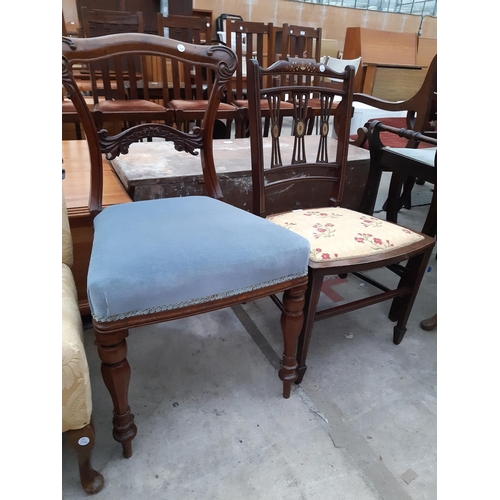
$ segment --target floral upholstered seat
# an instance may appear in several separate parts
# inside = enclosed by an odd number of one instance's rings
[[[311,243],[310,260],[317,262],[330,262],[351,259],[357,259],[382,253],[400,248],[423,239],[422,235],[406,228],[380,219],[347,209],[338,207],[327,207],[316,210],[301,210],[270,216],[267,219],[306,238]]]

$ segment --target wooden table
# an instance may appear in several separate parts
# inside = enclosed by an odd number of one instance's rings
[[[425,148],[425,151],[435,155],[431,163],[415,158],[411,158],[398,152],[397,148],[382,148],[380,156],[380,165],[382,170],[392,172],[387,201],[386,204],[386,219],[397,224],[398,213],[402,207],[402,201],[405,197],[401,193],[403,187],[408,177],[421,179],[436,186],[437,180],[436,158],[437,148]],[[431,236],[436,236],[437,224],[435,221],[422,231]],[[431,206],[431,210],[435,210],[435,207]]]
[[[112,166],[131,198],[135,201],[169,197],[205,194],[201,166],[200,157],[176,151],[171,142],[155,141],[148,143],[136,143],[131,145],[127,155],[120,156],[111,161]],[[214,139],[214,159],[222,190],[227,202],[242,209],[251,210],[251,156],[249,139]],[[357,208],[360,203],[369,168],[369,151],[350,145],[348,159],[344,201],[343,207]],[[293,137],[281,137],[281,144],[283,160],[290,158],[293,146]],[[306,154],[316,155],[317,136],[306,137]],[[331,138],[328,142],[330,146],[329,153],[333,159],[336,151],[336,141]],[[271,147],[269,139],[264,139],[264,152],[270,155]]]
[[[77,288],[80,312],[85,315],[90,313],[86,292],[87,284],[87,273],[93,238],[93,226],[88,207],[90,184],[90,162],[87,141],[83,140],[62,141],[62,149],[63,167],[65,171],[65,177],[62,182],[67,208],[73,243],[74,262],[72,270]],[[132,201],[112,169],[108,161],[103,159],[104,174],[103,179],[104,184],[103,199],[104,206],[128,202]]]
[[[120,156],[110,162],[103,158],[104,176],[104,206],[133,201],[170,197],[205,194],[200,157],[176,151],[171,142],[155,141],[131,144],[128,155]],[[78,292],[80,312],[85,315],[90,313],[86,292],[86,279],[93,238],[93,227],[88,208],[88,201],[90,185],[90,164],[87,141],[62,141],[63,167],[65,171],[63,186],[73,240],[74,256],[73,272]],[[249,139],[214,140],[214,158],[222,189],[227,202],[246,210],[251,210],[251,172]],[[358,208],[360,203],[369,168],[369,151],[350,145],[343,207]],[[290,156],[292,148],[292,137],[283,137],[282,142],[282,153],[284,159]],[[336,149],[336,140],[329,139],[330,154],[334,156]],[[306,154],[314,154],[311,142],[306,139]],[[265,141],[265,149],[270,155],[270,142]]]

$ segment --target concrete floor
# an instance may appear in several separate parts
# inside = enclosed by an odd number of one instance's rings
[[[281,398],[281,383],[277,374],[282,345],[278,309],[269,298],[205,315],[133,330],[128,341],[131,370],[130,403],[138,429],[131,459],[123,459],[120,446],[111,436],[112,403],[100,376],[100,364],[90,328],[86,329],[86,343],[92,382],[96,442],[92,465],[104,475],[105,485],[98,497],[105,499],[234,500],[297,500],[301,499],[338,500],[424,500],[437,498],[437,374],[437,331],[426,332],[419,327],[420,321],[436,313],[437,261],[434,253],[407,326],[407,333],[399,347],[392,344],[392,324],[387,318],[389,302],[316,323],[307,362],[308,370],[301,386],[294,386],[289,400]],[[88,497],[80,487],[76,458],[63,436],[62,498],[75,500]],[[414,202],[420,205],[400,212],[400,222],[414,228],[423,222],[430,198],[432,185],[416,186]],[[348,281],[330,286],[342,299],[357,293],[369,293],[370,287],[349,276]],[[330,300],[325,293],[321,300]]]

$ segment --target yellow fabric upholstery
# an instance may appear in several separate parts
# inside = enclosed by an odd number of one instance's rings
[[[70,267],[73,261],[72,240],[63,192],[62,205],[62,335],[62,432],[79,429],[89,424],[92,411],[92,404],[89,371],[83,341],[83,327],[78,305],[77,290]]]
[[[383,220],[343,208],[330,207],[317,210],[301,210],[270,216],[269,220],[306,238],[311,243],[310,260],[316,262],[329,262],[348,259],[362,258],[370,255],[384,253],[421,240],[422,236],[410,230]]]
[[[90,423],[90,419],[92,410],[91,391],[88,365],[83,343],[83,328],[78,306],[76,288],[70,268],[62,263],[62,432],[72,429],[79,429]]]
[[[62,194],[62,262],[71,267],[73,264],[73,257],[72,240],[65,202],[64,191]]]

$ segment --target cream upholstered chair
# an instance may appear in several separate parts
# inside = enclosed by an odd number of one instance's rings
[[[94,433],[91,421],[92,407],[91,390],[88,365],[83,343],[83,327],[78,305],[76,288],[71,269],[73,260],[72,240],[64,197],[63,193],[62,202],[62,432],[67,434],[70,444],[76,451],[78,459],[81,483],[85,491],[90,494],[99,492],[104,484],[103,476],[91,467],[91,455],[94,444]]]

